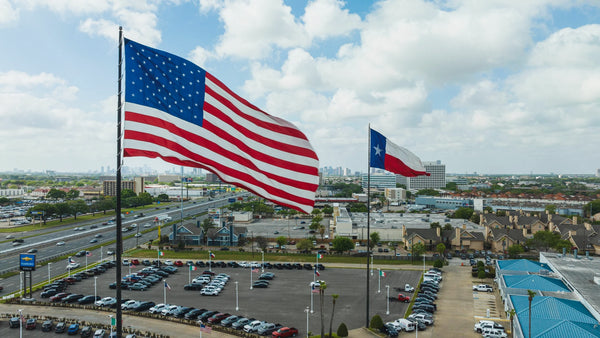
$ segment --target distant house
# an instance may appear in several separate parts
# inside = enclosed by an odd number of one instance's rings
[[[240,238],[247,236],[247,231],[246,227],[234,226],[230,227],[226,227],[212,228],[208,229],[207,234],[207,246],[237,246]],[[233,229],[233,234],[231,233],[231,229]]]
[[[517,244],[524,245],[527,239],[527,228],[520,229],[504,228],[490,228],[486,227],[486,241],[491,244],[491,250],[495,252],[503,252],[513,245]]]
[[[402,229],[404,241],[406,244],[408,250],[411,250],[412,246],[417,243],[423,243],[428,250],[434,250],[439,243],[444,243],[449,250],[483,250],[484,238],[484,234],[476,231],[469,231],[463,228],[458,227],[451,230],[443,230],[440,228],[431,228],[427,229],[419,228],[406,228],[404,225]]]
[[[177,240],[183,240],[186,245],[194,245],[198,246],[204,244],[204,231],[202,227],[199,227],[195,224],[191,223],[187,223],[183,225],[178,225],[176,229],[176,236]],[[172,243],[173,239],[173,233],[170,227],[167,227],[162,230],[165,234],[168,232],[169,239]]]

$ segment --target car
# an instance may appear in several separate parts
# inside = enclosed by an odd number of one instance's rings
[[[254,320],[254,318],[250,318],[242,317],[238,319],[238,320],[231,324],[231,327],[234,329],[243,329],[244,326]]]
[[[138,282],[129,286],[129,290],[147,291],[148,286],[140,282]]]
[[[97,329],[95,332],[93,337],[96,338],[104,338],[106,335],[106,331],[103,329]]]
[[[192,290],[196,291],[201,290],[204,286],[204,284],[202,283],[190,283],[192,284],[188,284],[184,285],[184,290]]]
[[[37,321],[36,318],[30,318],[26,320],[25,329],[27,330],[31,330],[35,329],[37,325]]]
[[[184,263],[180,260],[176,260],[173,264],[176,266],[180,267],[184,265]]]
[[[66,292],[62,292],[50,297],[50,301],[53,302],[61,302],[62,300],[63,299],[71,294],[72,293]]]
[[[151,301],[141,301],[143,302],[139,302],[136,306],[132,308],[133,311],[140,312],[148,310],[152,307],[155,306],[155,303]]]
[[[257,281],[253,282],[252,287],[255,288],[268,288],[269,286],[269,284],[264,282],[267,282],[262,280],[261,281]]]
[[[40,297],[43,298],[48,298],[57,294],[60,292],[58,289],[48,289],[48,290],[41,292]]]
[[[271,280],[275,277],[274,273],[269,272],[265,272],[260,275],[258,279],[261,280]]]
[[[88,295],[77,300],[77,302],[81,305],[94,303],[96,301],[100,300],[101,298],[100,296]]]
[[[486,329],[500,330],[504,330],[504,327],[500,324],[497,323],[493,321],[485,320],[481,320],[475,324],[474,327],[474,331],[480,333],[481,333]]]
[[[81,333],[80,334],[82,338],[85,337],[91,337],[92,333],[92,328],[89,326],[85,326],[81,329]]]
[[[281,338],[294,337],[298,334],[298,330],[296,328],[292,327],[282,327],[272,333],[272,337],[275,338]]]
[[[110,249],[108,250],[107,251],[107,255],[114,255],[115,253],[115,251]]]
[[[272,335],[272,333],[282,327],[282,325],[280,324],[270,323],[266,323],[262,325],[256,330],[257,334],[262,335],[260,336],[267,335]]]
[[[67,327],[65,322],[58,322],[55,327],[55,333],[64,333],[66,331]]]
[[[38,251],[37,249],[33,248],[31,249],[30,249],[26,252],[29,253],[37,253]]]
[[[19,317],[11,317],[9,321],[9,327],[12,328],[19,328],[21,322]]]
[[[485,338],[506,338],[508,335],[502,330],[486,329],[482,331],[482,336]]]
[[[242,318],[236,315],[231,315],[221,320],[220,325],[226,327],[230,326],[239,319]]]
[[[98,238],[100,238],[104,236],[101,234],[97,234],[93,237]]]
[[[139,302],[135,300],[127,300],[121,304],[121,309],[124,310],[133,309]]]
[[[266,323],[265,321],[255,320],[249,323],[244,326],[243,331],[249,333],[253,333],[257,331],[260,326]]]
[[[387,335],[389,337],[397,337],[398,335],[398,328],[392,323],[386,323],[380,328],[380,332]]]
[[[209,310],[203,309],[192,309],[192,310],[185,314],[184,317],[185,319],[194,320],[198,318],[196,317]]]
[[[172,260],[165,260],[163,263],[164,265],[171,266],[174,264]]]
[[[173,317],[180,318],[184,317],[186,313],[187,313],[194,309],[193,307],[180,306],[172,315]]]
[[[414,292],[415,288],[413,287],[409,284],[405,284],[404,289],[405,292]]]
[[[230,316],[232,316],[228,313],[224,313],[220,312],[220,313],[215,314],[207,319],[207,323],[208,322],[212,324],[217,324],[219,323],[226,318]]]
[[[434,322],[433,317],[422,313],[413,313],[408,316],[408,319],[417,319],[423,322],[427,325],[432,325]]]
[[[136,238],[142,237],[144,235],[141,233],[137,233],[133,236]]]
[[[143,224],[144,229],[145,228],[149,228],[153,226],[149,223],[147,223]]]
[[[53,327],[53,321],[51,320],[45,320],[42,324],[41,329],[43,332],[47,332],[52,331]]]
[[[67,334],[70,335],[76,335],[79,331],[79,324],[77,323],[73,323],[68,327]]]
[[[149,311],[151,313],[161,313],[161,311],[165,308],[170,306],[170,304],[168,304],[160,303],[150,308]]]
[[[63,298],[61,302],[64,303],[73,303],[77,302],[80,298],[84,297],[84,295],[80,294],[71,294]]]
[[[218,311],[209,310],[202,313],[203,314],[198,315],[197,319],[202,322],[207,322],[208,318],[209,318],[214,315],[218,313]]]
[[[110,305],[116,304],[116,298],[112,297],[104,297],[104,298],[97,300],[95,303],[96,306],[107,307],[112,306]]]
[[[493,292],[493,287],[489,285],[485,284],[480,284],[478,285],[474,285],[473,287],[473,291],[484,292]]]
[[[56,246],[64,246],[65,244],[65,242],[64,241],[60,241],[56,243]]]
[[[164,316],[170,316],[174,314],[180,307],[181,306],[175,305],[170,305],[172,306],[166,307],[161,311],[161,314]]]

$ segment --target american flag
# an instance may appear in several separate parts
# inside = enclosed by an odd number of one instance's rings
[[[73,257],[68,257],[68,262],[69,264],[76,263],[72,258]]]
[[[86,251],[86,255],[87,257],[91,257],[92,256],[92,252],[90,251]]]
[[[266,113],[233,92],[214,76],[191,62],[175,55],[125,39],[125,110],[123,157],[139,156],[162,159],[173,164],[206,169],[218,175],[221,180],[246,189],[277,204],[307,213],[312,212],[318,181],[318,158],[306,136],[290,122]]]
[[[201,323],[200,326],[200,330],[203,332],[210,333],[211,331],[211,327]]]
[[[252,271],[254,273],[258,273],[259,272],[258,268],[253,268]]]

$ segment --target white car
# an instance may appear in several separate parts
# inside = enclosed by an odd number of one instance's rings
[[[491,329],[487,328],[489,329],[484,329],[482,332],[482,336],[485,338],[507,338],[507,333],[502,330],[495,329]]]
[[[64,246],[65,244],[65,242],[64,241],[60,241],[56,243],[56,246]]]
[[[161,313],[163,309],[169,307],[170,305],[168,304],[160,303],[150,308],[149,311],[151,313]]]
[[[116,304],[116,299],[113,297],[105,297],[95,302],[95,305],[98,306],[104,307],[105,306],[110,306],[114,304]]]
[[[199,283],[204,284],[205,284],[210,282],[210,277],[206,276],[207,275],[202,275],[197,277],[192,280],[192,283],[199,284]]]
[[[129,300],[121,304],[121,309],[124,310],[132,309],[135,307],[136,307],[139,302],[135,300]]]
[[[480,320],[479,322],[474,325],[474,331],[480,333],[487,329],[504,330],[503,326],[493,321],[485,320]]]
[[[473,287],[473,291],[484,292],[493,292],[493,288],[489,285],[483,284],[479,284],[481,285],[474,285]]]
[[[405,284],[404,291],[407,292],[413,292],[415,290],[414,287],[413,287],[409,284]]]
[[[426,315],[422,313],[413,313],[407,317],[410,319],[417,319],[423,322],[427,325],[432,325],[434,322],[433,318],[430,316]]]
[[[265,323],[264,321],[256,320],[255,320],[250,323],[245,325],[243,329],[244,331],[249,333],[254,332],[256,332],[259,327]]]
[[[172,260],[166,260],[162,263],[165,265],[169,266],[173,266],[174,264]]]
[[[174,312],[178,309],[179,309],[179,306],[175,305],[170,305],[172,306],[166,307],[161,311],[161,314],[164,316],[168,316],[173,315]]]
[[[81,264],[73,262],[75,263],[69,263],[66,267],[66,269],[70,270],[75,269],[81,266],[79,265]]]
[[[142,227],[146,228],[150,228],[152,225],[150,223],[146,223],[142,225],[144,226]]]
[[[207,286],[202,289],[201,288],[200,294],[203,295],[208,295],[215,296],[219,294],[220,290],[220,289],[215,286]]]

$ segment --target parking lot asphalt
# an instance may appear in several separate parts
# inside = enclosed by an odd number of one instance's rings
[[[167,303],[219,311],[297,327],[302,335],[306,335],[306,315],[305,308],[309,307],[309,330],[314,333],[320,332],[320,303],[318,294],[312,293],[309,284],[314,279],[327,281],[327,288],[325,292],[323,308],[326,330],[328,330],[332,306],[332,294],[339,295],[336,304],[333,326],[335,332],[340,323],[344,322],[350,330],[366,326],[366,282],[367,274],[363,265],[339,265],[335,267],[325,265],[326,269],[320,271],[320,276],[315,276],[313,270],[287,270],[267,269],[277,275],[268,288],[250,290],[250,268],[212,268],[215,273],[225,272],[232,278],[219,296],[201,296],[198,291],[184,291],[183,286],[188,283],[189,279],[201,274],[203,269],[198,267],[196,271],[189,271],[188,266],[180,267],[178,272],[166,278],[170,290],[164,288],[162,283],[157,283],[146,291],[137,291],[123,290],[122,295],[123,299],[147,300],[162,303],[165,296]],[[393,289],[408,283],[412,285],[417,283],[421,275],[421,270],[404,270],[397,267],[382,267],[386,277],[380,275],[375,265],[373,275],[369,274],[370,281],[370,309],[369,318],[377,313],[386,321],[394,320],[404,315],[408,304],[396,302],[389,302],[390,315],[386,315],[387,301],[386,285],[390,285],[390,296],[397,296],[398,292]],[[96,281],[96,294],[101,297],[115,296],[115,290],[109,289],[108,285],[114,280],[114,268],[98,276],[86,279],[69,286],[67,292],[94,295],[94,281]],[[129,267],[123,267],[123,276],[129,272]],[[238,310],[236,310],[236,281],[238,289],[237,300]],[[132,273],[144,267],[140,266],[131,269]],[[35,293],[34,298],[45,300],[39,297],[39,293]],[[253,273],[253,280],[257,279],[259,274]],[[124,321],[124,327],[129,324]],[[312,297],[312,310],[310,314]]]

